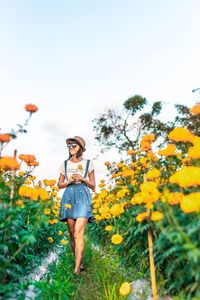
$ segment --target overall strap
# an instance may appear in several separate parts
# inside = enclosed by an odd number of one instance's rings
[[[86,164],[85,175],[84,173],[84,178],[86,178],[88,171],[90,160],[87,160]]]
[[[67,161],[70,159],[68,159],[64,161],[64,167],[66,180],[68,180],[67,173]]]

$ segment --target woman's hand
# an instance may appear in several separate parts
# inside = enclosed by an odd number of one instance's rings
[[[72,175],[75,181],[78,182],[82,182],[84,179],[82,175],[78,174],[74,174]]]
[[[71,184],[75,182],[75,179],[73,174],[69,179],[68,182],[68,184]]]

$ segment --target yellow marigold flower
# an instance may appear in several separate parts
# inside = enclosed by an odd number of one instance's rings
[[[124,197],[130,193],[130,192],[127,188],[123,188],[117,192],[116,197],[119,199],[126,198]]]
[[[118,234],[114,234],[113,236],[112,234],[111,241],[113,244],[118,244],[122,243],[123,239],[123,237],[122,236]]]
[[[191,142],[191,144],[194,138],[194,136],[188,129],[180,127],[181,128],[176,128],[171,131],[168,135],[168,137],[169,139],[174,141],[177,142]]]
[[[57,186],[53,186],[50,188],[54,191],[59,191],[60,190]]]
[[[158,159],[152,151],[148,151],[147,153],[147,157],[153,161],[157,161]]]
[[[31,193],[33,189],[32,187],[26,186],[24,186],[24,185],[20,187],[18,193],[20,196],[28,197],[29,198]]]
[[[54,224],[58,223],[58,219],[53,219]]]
[[[105,183],[105,179],[101,179],[100,182],[101,183]]]
[[[110,209],[110,213],[114,216],[118,216],[122,214],[123,212],[124,214],[124,210],[123,206],[122,206],[119,204],[114,204]]]
[[[155,212],[152,212],[151,216],[151,220],[154,221],[159,221],[163,219],[163,214],[162,213],[158,211],[153,211]]]
[[[16,170],[20,168],[20,165],[16,159],[17,158],[6,156],[2,157],[0,159],[0,168],[4,170]]]
[[[121,168],[125,166],[124,163],[118,163],[116,166],[119,168]]]
[[[121,185],[123,182],[120,180],[118,180],[114,183],[117,185]]]
[[[61,243],[62,245],[66,245],[67,244],[67,240],[63,239],[62,238]]]
[[[95,215],[95,220],[99,221],[102,220],[102,216],[100,215]]]
[[[164,149],[159,150],[158,153],[160,156],[173,156],[177,155],[176,148],[177,147],[173,144],[168,144],[166,148]]]
[[[48,237],[48,241],[51,243],[53,243],[53,238],[52,237]]]
[[[123,282],[120,288],[119,293],[123,296],[124,296],[128,295],[131,291],[131,286],[129,282]]]
[[[7,142],[7,143],[11,140],[11,136],[8,134],[0,134],[0,142],[3,143]]]
[[[196,146],[200,145],[200,137],[198,136],[194,136],[193,142],[192,142],[194,146]]]
[[[134,187],[136,185],[137,181],[138,180],[133,179],[135,180],[131,180],[131,183]]]
[[[198,145],[197,145],[193,147],[191,147],[188,149],[188,153],[187,153],[189,157],[193,159],[197,159],[200,158],[200,144]]]
[[[149,215],[149,213],[148,212],[144,212],[139,214],[138,214],[136,218],[137,222],[141,222],[147,219]]]
[[[98,212],[97,209],[93,209],[92,212],[95,214]]]
[[[132,198],[130,201],[132,205],[141,204],[143,203],[143,198],[142,193],[136,193]]]
[[[189,213],[196,212],[200,211],[200,192],[196,192],[189,194],[184,196],[184,197],[181,201],[180,205],[181,209],[184,213]]]
[[[17,174],[20,176],[24,176],[26,173],[22,171],[21,171]]]
[[[110,225],[108,225],[105,227],[105,231],[111,231],[112,230],[112,226]]]
[[[197,115],[199,115],[200,113],[200,103],[196,103],[191,109],[192,110],[190,110],[192,114]]]
[[[110,219],[112,217],[110,213],[106,213],[101,215],[102,219]]]
[[[41,200],[45,200],[49,199],[49,195],[47,191],[43,188],[39,188],[38,190],[37,188],[39,196]]]
[[[167,202],[171,205],[176,205],[180,203],[184,197],[184,194],[183,194],[179,192],[175,192],[173,193],[169,193],[167,196]]]
[[[99,209],[99,213],[102,214],[106,214],[110,212],[110,211],[109,207],[105,206],[101,206]]]
[[[72,206],[72,205],[68,203],[64,205],[65,208],[69,208],[69,210]]]
[[[160,171],[158,169],[154,168],[153,169],[148,171],[146,175],[146,178],[152,180],[150,179],[154,179],[160,177]]]
[[[97,186],[100,187],[105,187],[107,185],[105,183],[101,183]]]
[[[127,154],[130,155],[135,154],[135,150],[133,149],[131,149],[127,151]]]
[[[140,190],[143,192],[151,192],[153,190],[157,189],[157,183],[153,182],[145,182],[140,185]]]
[[[174,174],[170,176],[169,181],[169,182],[173,184],[175,183],[184,188],[200,185],[200,167],[190,166],[186,167],[184,167],[180,170],[178,171]]]
[[[31,181],[27,179],[24,181],[24,184],[30,185],[31,183]]]
[[[50,215],[51,212],[50,209],[45,209],[44,212],[45,215]]]
[[[33,113],[37,111],[38,109],[38,107],[36,105],[32,104],[26,104],[25,106],[25,110],[28,112]]]
[[[122,178],[125,177],[123,178],[130,177],[134,177],[135,173],[134,170],[126,169],[128,170],[123,171],[122,176],[121,174]]]
[[[29,195],[30,199],[34,200],[38,200],[39,196],[39,190],[37,189],[32,188],[31,192],[30,193],[30,197]]]
[[[60,236],[64,233],[60,230],[58,232],[59,237]]]
[[[189,157],[184,157],[186,158],[182,158],[182,163],[183,165],[187,165],[191,163],[191,158]]]

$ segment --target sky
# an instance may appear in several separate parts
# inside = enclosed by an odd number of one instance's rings
[[[28,116],[24,109],[25,104],[32,103],[38,106],[39,110],[33,115],[27,128],[28,133],[20,135],[5,148],[3,155],[12,155],[15,148],[20,153],[27,153],[35,155],[41,165],[34,171],[38,178],[58,179],[61,162],[68,157],[68,153],[65,142],[66,138],[78,135],[85,139],[87,147],[85,154],[86,158],[94,159],[97,182],[106,175],[105,161],[116,161],[119,157],[114,149],[105,153],[100,153],[100,148],[95,140],[92,120],[110,108],[120,109],[124,101],[131,96],[139,94],[151,101],[163,101],[169,105],[165,112],[166,117],[170,116],[172,104],[177,103],[192,106],[197,101],[192,90],[200,87],[200,61],[199,57],[200,49],[200,20],[199,16],[200,6],[200,0],[143,0],[139,1],[133,0],[86,0],[82,1],[58,0],[0,0],[0,127],[2,133],[18,128],[15,124],[22,124]]]

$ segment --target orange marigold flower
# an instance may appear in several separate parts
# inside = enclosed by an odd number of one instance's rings
[[[150,151],[151,149],[151,143],[150,143],[146,141],[140,143],[140,147],[141,151]]]
[[[120,288],[119,293],[123,296],[124,296],[128,295],[131,291],[131,286],[129,282],[123,282]]]
[[[171,131],[168,135],[168,137],[169,139],[174,141],[177,142],[191,142],[192,144],[194,137],[194,136],[188,129],[181,127],[180,128],[176,128]]]
[[[153,211],[155,212],[152,212],[151,216],[151,220],[154,221],[159,221],[163,219],[163,214],[162,213],[158,211]]]
[[[144,136],[143,135],[141,142],[144,142],[142,141],[147,142],[151,143],[155,141],[155,135],[153,134],[149,134]]]
[[[191,113],[195,115],[199,115],[200,113],[200,102],[198,103],[197,103],[192,107],[190,111],[191,111]]]
[[[31,113],[33,113],[37,111],[38,109],[38,107],[36,105],[32,104],[29,104],[25,105],[25,110]]]
[[[182,211],[185,213],[189,213],[196,212],[200,211],[200,192],[196,192],[189,194],[184,196],[184,197],[181,201],[181,202],[180,206]]]
[[[27,166],[34,166],[34,167],[39,165],[39,162],[35,161],[34,161],[27,163]]]
[[[112,234],[111,241],[113,244],[118,244],[122,243],[123,239],[123,237],[122,236],[118,234],[114,234],[113,236]]]
[[[131,149],[127,151],[127,154],[130,155],[135,154],[135,150],[133,149]]]
[[[9,142],[11,140],[11,136],[8,134],[0,134],[0,142],[2,143]]]
[[[112,164],[111,163],[107,161],[108,162],[106,162],[103,164],[108,167]]]
[[[0,160],[0,168],[4,170],[16,170],[20,168],[20,165],[16,159],[17,158],[6,156],[5,157],[1,157]]]
[[[60,230],[58,232],[59,237],[60,236],[64,233]]]
[[[46,186],[54,186],[56,184],[56,180],[50,180],[44,179],[43,181]]]
[[[20,154],[19,157],[19,159],[23,160],[24,162],[28,163],[32,162],[36,160],[36,157],[34,155],[26,154]]]
[[[23,206],[24,202],[20,199],[19,199],[14,203],[18,206]]]

